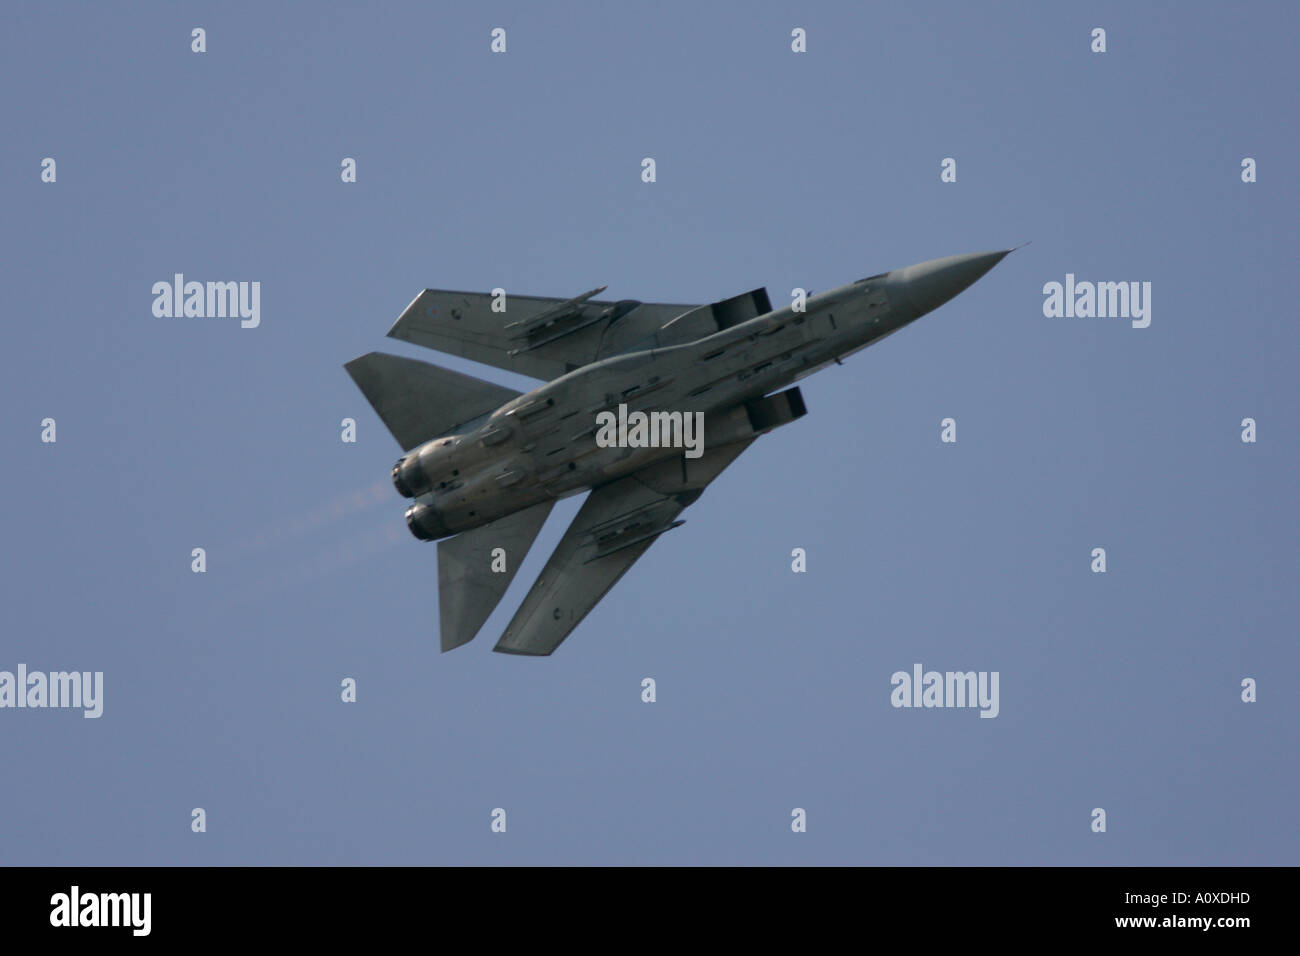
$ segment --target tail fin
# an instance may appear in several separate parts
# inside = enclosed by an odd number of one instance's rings
[[[554,505],[555,500],[548,500],[438,543],[438,560],[441,651],[446,652],[472,640],[500,601]],[[504,563],[498,568],[493,565],[498,560]],[[499,547],[501,554],[493,555]]]
[[[466,375],[416,360],[372,351],[349,362],[344,367],[401,446],[405,451],[450,431],[456,426],[493,411],[521,393]]]

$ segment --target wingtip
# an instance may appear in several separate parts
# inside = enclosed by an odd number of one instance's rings
[[[493,648],[493,652],[512,656],[525,657],[550,657],[554,649],[543,652],[533,651],[505,645],[499,643]]]

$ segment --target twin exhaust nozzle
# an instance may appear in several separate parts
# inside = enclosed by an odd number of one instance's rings
[[[431,541],[447,535],[447,531],[438,517],[435,509],[426,504],[416,503],[408,507],[405,513],[405,519],[409,530],[418,539],[424,541]]]
[[[394,486],[400,495],[405,498],[415,498],[417,494],[409,482],[409,474],[404,473],[403,467],[408,461],[409,456],[399,460],[392,468],[391,475]]]

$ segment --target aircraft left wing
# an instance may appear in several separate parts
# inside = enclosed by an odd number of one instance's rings
[[[592,490],[496,646],[494,651],[522,655],[543,656],[551,654],[597,603],[662,533],[683,524],[676,517],[702,494],[705,488],[756,439],[751,438],[710,449],[698,459],[677,458],[666,460]]]
[[[535,378],[550,380],[656,333],[665,324],[697,306],[594,299],[604,286],[568,300],[507,294],[504,298],[505,312],[493,311],[493,294],[426,289],[405,309],[389,332],[389,336]]]

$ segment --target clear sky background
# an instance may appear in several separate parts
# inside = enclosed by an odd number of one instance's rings
[[[4,327],[1,669],[104,671],[104,712],[0,710],[0,864],[1297,864],[1297,416],[1295,4],[1010,4],[373,4],[348,10],[260,4],[10,5],[1,34]],[[439,654],[435,547],[410,537],[387,473],[400,451],[341,367],[371,349],[418,357],[520,389],[535,382],[384,338],[387,328],[425,286],[567,297],[606,283],[611,298],[706,303],[766,284],[774,303],[932,257],[1007,247],[1032,240],[962,296],[895,336],[801,383],[810,414],[758,441],[648,553],[550,659],[490,652],[581,500],[561,501],[495,615],[467,648]],[[890,675],[919,661],[928,669],[1000,672],[1000,715],[890,707]],[[261,281],[261,324],[153,317],[151,286],[178,271],[195,280]],[[1044,318],[1042,286],[1070,272],[1082,280],[1152,282],[1152,321]],[[342,157],[357,159],[358,183],[340,182]],[[358,420],[357,444],[339,441],[344,416]],[[941,444],[939,420],[952,416],[959,442]],[[1241,182],[1241,158],[1257,159],[1259,182]],[[957,159],[958,182],[940,183],[942,158]],[[790,52],[792,28],[806,28],[808,53]],[[1090,53],[1092,28],[1106,28],[1108,52]],[[191,548],[207,549],[207,573],[191,573]],[[1090,572],[1092,548],[1107,549],[1108,572]],[[357,679],[358,702],[340,702],[342,678]],[[488,51],[496,26],[507,29],[507,54]],[[44,417],[57,419],[57,444],[39,441]],[[1240,441],[1242,418],[1258,421],[1258,443]],[[1258,680],[1258,703],[1240,701],[1244,677]],[[207,53],[190,52],[194,26],[207,29]],[[57,160],[57,183],[40,182],[42,158]],[[1090,832],[1092,808],[1107,810],[1107,833]],[[641,703],[642,678],[657,680],[658,702]],[[807,833],[791,833],[792,808],[807,810]],[[794,547],[807,549],[807,574],[791,573]],[[494,807],[507,810],[507,833],[489,831]],[[193,807],[206,809],[207,833],[190,832]],[[658,182],[640,181],[645,156],[656,158]]]

